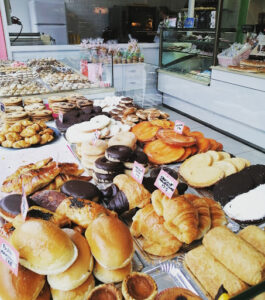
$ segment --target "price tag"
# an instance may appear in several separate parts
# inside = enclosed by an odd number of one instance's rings
[[[5,107],[4,103],[0,102],[0,110],[5,113]]]
[[[100,132],[101,131],[97,130],[93,132],[93,140],[92,138],[93,142],[93,145],[95,145],[100,136]]]
[[[161,170],[156,180],[154,185],[163,193],[169,198],[173,198],[172,197],[176,188],[178,184],[178,181],[176,180],[171,176],[163,170],[161,168]]]
[[[60,111],[58,115],[58,118],[61,123],[63,123],[63,113]]]
[[[21,214],[24,221],[26,220],[27,213],[29,208],[26,195],[23,183],[22,186],[22,192],[21,207]]]
[[[184,123],[181,121],[177,120],[176,119],[174,128],[175,132],[176,132],[180,134],[182,134],[184,127]]]
[[[0,259],[3,263],[7,265],[7,266],[15,275],[16,277],[18,274],[19,257],[19,253],[8,241],[1,237],[0,238]]]
[[[145,173],[145,169],[144,166],[136,161],[134,161],[134,163],[131,175],[138,183],[142,184],[143,178]]]

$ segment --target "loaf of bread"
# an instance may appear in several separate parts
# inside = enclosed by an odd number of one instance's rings
[[[252,246],[236,235],[227,228],[223,226],[221,227],[216,227],[211,230],[204,236],[203,240],[203,244],[207,250],[227,268],[242,280],[250,285],[255,285],[261,282],[265,279],[265,256],[257,250]]]
[[[245,290],[248,286],[236,276],[225,267],[216,259],[214,257],[204,246],[200,246],[188,252],[185,256],[185,265],[191,272],[213,299],[215,297],[221,285],[229,292],[229,296],[233,296]]]
[[[255,248],[265,255],[265,231],[258,227],[253,225],[249,225],[251,226],[248,226],[241,231],[240,231],[238,235],[243,239],[250,244]]]

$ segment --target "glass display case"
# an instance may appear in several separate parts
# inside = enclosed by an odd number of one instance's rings
[[[180,76],[184,78],[206,84],[210,84],[211,72],[211,66],[216,65],[217,63],[217,55],[224,49],[228,48],[236,39],[236,24],[227,21],[233,16],[235,16],[235,7],[225,8],[219,4],[217,8],[199,8],[200,16],[205,9],[205,12],[210,11],[207,15],[215,15],[211,12],[216,12],[216,21],[212,22],[209,16],[209,23],[200,23],[194,18],[193,28],[184,28],[185,22],[177,22],[177,26],[174,28],[162,28],[160,34],[160,49],[159,64],[161,69],[166,71],[175,73],[176,76]],[[195,17],[198,13],[195,7]],[[226,28],[222,26],[231,26],[231,28]]]

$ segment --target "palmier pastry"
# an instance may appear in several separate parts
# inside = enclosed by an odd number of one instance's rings
[[[151,300],[155,299],[155,298],[157,294],[157,286],[155,281],[148,275],[144,273],[134,272],[128,275],[127,275],[122,284],[122,293],[125,299],[126,300]]]
[[[122,300],[122,295],[120,291],[112,284],[103,284],[94,288],[90,293],[87,299],[88,300],[110,299],[113,300]]]

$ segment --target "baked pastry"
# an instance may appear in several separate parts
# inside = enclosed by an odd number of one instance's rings
[[[249,244],[239,237],[233,233],[226,227],[223,226],[214,228],[205,235],[203,239],[203,244],[205,247],[213,256],[224,264],[224,266],[245,282],[251,285],[255,285],[263,281],[265,277],[265,256]]]
[[[211,218],[211,228],[217,227],[218,226],[222,226],[226,225],[227,221],[223,210],[220,204],[212,199],[204,197],[203,200],[206,201],[209,206]]]
[[[88,244],[85,238],[79,233],[71,229],[63,229],[64,232],[69,236],[72,241],[76,245],[78,252],[78,256],[74,263],[66,270],[60,274],[48,275],[47,278],[49,284],[51,288],[65,291],[72,290],[78,287],[84,283],[92,273],[94,263],[92,255]]]
[[[21,194],[13,194],[3,197],[0,201],[0,216],[4,219],[9,222],[13,222],[12,221],[17,215],[21,213],[21,201],[22,197]]]
[[[117,283],[123,281],[123,280],[126,276],[132,272],[132,262],[131,262],[126,266],[122,268],[114,270],[109,270],[100,265],[96,260],[93,270],[93,274],[97,280],[98,279],[100,282],[107,283]]]
[[[120,145],[113,145],[106,149],[105,153],[105,157],[110,161],[115,162],[125,162],[129,161],[129,160],[133,154],[133,152],[131,148],[126,146]]]
[[[196,144],[196,138],[194,137],[189,136],[185,136],[181,134],[178,134],[175,130],[171,129],[159,129],[155,135],[165,143],[171,145],[183,147],[189,147]]]
[[[129,147],[134,150],[135,148],[136,143],[137,139],[134,133],[132,132],[119,132],[111,138],[110,139],[108,142],[108,147],[110,147],[114,145],[121,145]]]
[[[13,233],[10,240],[12,245],[20,252],[20,264],[33,271],[39,274],[57,274],[63,272],[70,267],[77,258],[78,252],[76,247],[66,233],[64,232],[53,223],[47,221],[34,219],[25,222],[18,227],[16,229]]]
[[[157,294],[157,285],[153,278],[145,273],[134,272],[126,276],[122,283],[122,293],[125,300],[135,300],[139,299],[146,300],[154,300]]]
[[[63,174],[76,176],[80,176],[84,171],[84,169],[79,169],[79,168],[78,164],[74,163],[58,163],[58,167],[60,168],[60,173]]]
[[[111,270],[119,269],[124,267],[129,264],[132,259],[134,252],[133,242],[132,237],[129,230],[124,223],[117,218],[103,214],[100,215],[100,216],[90,223],[85,233],[86,237],[92,253],[97,262],[101,264],[105,268]],[[106,250],[109,253],[106,256]]]
[[[231,272],[219,261],[203,246],[200,246],[195,248],[188,252],[185,256],[185,265],[188,269],[195,277],[200,283],[206,291],[210,294],[211,298],[215,297],[221,285],[228,291],[230,297],[238,294],[248,288],[247,284],[246,284],[235,275]],[[233,258],[238,253],[233,253]]]
[[[264,248],[265,242],[265,231],[258,227],[258,226],[251,225],[246,227],[238,233],[239,238],[240,237],[251,245],[265,255],[265,246]]]
[[[89,300],[107,299],[118,300],[122,300],[122,295],[120,291],[112,284],[103,284],[94,288],[86,299]]]
[[[156,296],[155,300],[179,300],[183,299],[190,300],[201,300],[201,298],[196,295],[189,290],[183,288],[175,287],[173,288],[169,288],[162,291]]]
[[[122,203],[124,203],[123,207],[125,207],[125,210],[130,210],[136,207],[142,208],[143,207],[150,203],[150,193],[145,189],[143,185],[136,182],[133,178],[129,176],[124,174],[119,174],[121,175],[117,175],[113,180],[113,182],[119,189],[119,190],[123,192],[126,197],[125,201]],[[119,211],[122,211],[121,206],[118,202],[113,199],[114,200],[109,203],[108,207],[113,210],[119,209]],[[126,200],[127,198],[127,202],[126,204]]]
[[[93,275],[90,275],[86,281],[83,284],[72,290],[67,291],[57,290],[51,288],[52,298],[54,300],[81,300],[88,299],[88,296],[95,286],[95,281]]]
[[[182,244],[177,238],[166,229],[164,225],[164,221],[163,217],[157,215],[153,208],[152,204],[148,204],[134,215],[132,224],[130,230],[133,236],[138,237],[143,236],[144,238],[143,244],[142,246],[145,251],[151,254],[159,256],[166,256],[171,255],[177,252],[181,248]]]
[[[61,202],[59,206],[57,207],[56,211],[57,213],[67,217],[76,224],[77,224],[86,229],[88,225],[99,216],[102,214],[110,215],[114,216],[116,215],[114,212],[110,211],[102,206],[90,200],[83,199],[79,198],[78,199],[70,197]]]
[[[188,244],[197,238],[198,234],[198,226],[199,224],[198,213],[196,209],[192,203],[183,196],[174,197],[174,196],[170,199],[166,196],[159,190],[157,190],[152,193],[152,202],[154,209],[159,216],[163,216],[165,220],[164,225],[168,231],[172,233],[179,241],[184,242]]]

